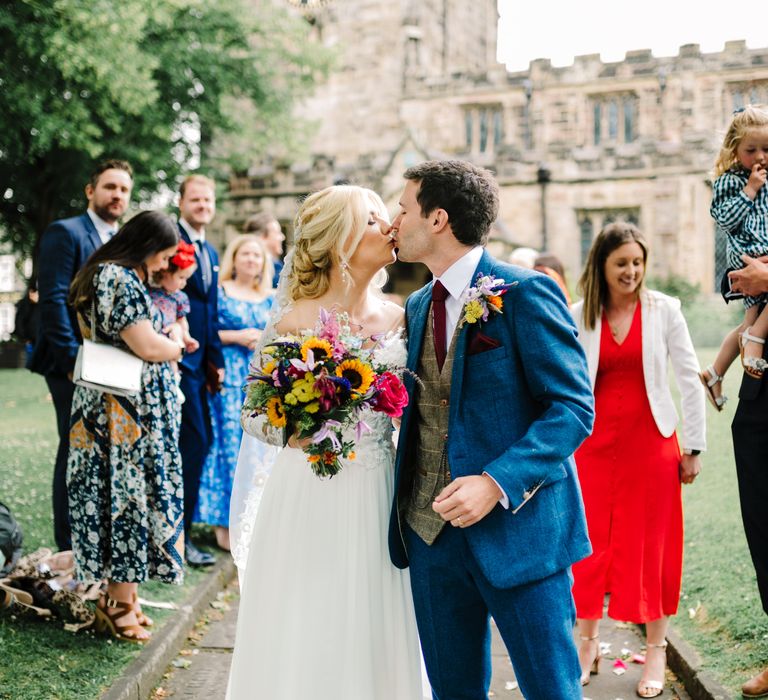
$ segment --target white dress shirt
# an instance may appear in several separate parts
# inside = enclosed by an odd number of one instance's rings
[[[180,226],[185,230],[189,237],[192,242],[205,242],[205,229],[202,229],[199,231],[193,228],[185,219],[180,217],[179,222]]]
[[[208,252],[205,246],[205,229],[195,230],[184,218],[180,217],[179,222],[180,225],[188,235],[191,241],[195,246],[200,264],[203,283],[204,291],[207,292],[212,282],[213,268]]]
[[[448,347],[450,347],[453,335],[457,326],[466,294],[472,281],[473,275],[482,256],[483,248],[479,246],[473,248],[451,265],[441,276],[433,279],[440,281],[449,293],[445,301],[446,317],[446,336]]]
[[[92,210],[89,207],[86,212],[94,225],[101,241],[102,245],[106,243],[116,232],[116,227],[113,225],[106,222]]]
[[[483,247],[477,246],[470,250],[450,266],[440,277],[436,277],[433,281],[439,280],[450,294],[445,300],[446,320],[446,341],[449,348],[456,329],[463,305],[465,296],[473,280],[473,276],[483,253]],[[505,492],[491,475],[484,472],[496,483],[502,493],[499,502],[505,509],[509,509],[509,499]]]

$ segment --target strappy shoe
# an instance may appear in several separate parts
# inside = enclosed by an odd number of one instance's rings
[[[592,636],[579,636],[579,639],[583,642],[596,642],[595,646],[596,650],[595,655],[592,659],[587,668],[582,666],[582,670],[580,680],[582,686],[585,686],[589,684],[591,675],[597,675],[599,672],[599,663],[601,659],[601,654],[599,640],[599,634]],[[579,652],[580,663],[583,656]],[[581,647],[579,651],[581,653]]]
[[[718,412],[722,411],[724,404],[728,401],[727,396],[715,394],[714,387],[720,383],[722,389],[723,376],[718,374],[713,365],[710,365],[705,369],[697,374],[706,392],[707,398],[713,406]]]
[[[135,592],[133,598],[134,611],[137,618],[139,625],[145,628],[149,628],[153,627],[154,623],[153,619],[143,613],[142,609],[139,603],[138,594],[139,593]]]
[[[14,614],[29,618],[46,618],[51,617],[52,613],[49,609],[37,605],[35,600],[30,592],[18,587],[15,580],[7,579],[0,579],[0,588],[3,592],[4,604],[5,609]]]
[[[119,621],[131,613],[135,614],[133,601],[127,602],[115,600],[105,593],[98,601],[95,613],[95,624],[97,632],[110,634],[116,639],[133,643],[143,644],[149,641],[151,636],[143,627],[137,624],[130,624],[120,625]]]
[[[741,363],[747,375],[756,379],[762,379],[764,372],[768,367],[768,363],[762,358],[746,357],[744,350],[747,342],[753,342],[761,345],[765,345],[765,339],[755,336],[750,333],[751,326],[739,334],[739,346]]]
[[[636,690],[637,696],[641,698],[654,698],[659,696],[663,693],[664,687],[664,677],[662,674],[662,680],[641,679],[638,684]],[[654,649],[659,649],[663,650],[665,657],[664,669],[666,669],[666,649],[669,643],[665,640],[659,644],[647,644],[647,650]],[[646,653],[646,671],[647,669],[647,651]]]

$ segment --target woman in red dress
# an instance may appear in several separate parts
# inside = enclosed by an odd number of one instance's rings
[[[647,260],[647,246],[639,230],[631,224],[620,222],[605,226],[593,243],[579,286],[584,298],[572,310],[588,360],[595,397],[595,429],[575,455],[582,490],[593,554],[573,567],[583,686],[589,682],[590,673],[597,673],[600,656],[598,633],[605,593],[610,593],[609,618],[646,624],[646,666],[636,691],[639,697],[654,698],[663,692],[668,618],[677,612],[681,585],[683,540],[681,483],[692,483],[701,468],[699,454],[705,447],[705,399],[698,377],[699,366],[678,299],[642,287]],[[675,431],[678,418],[669,388],[666,368],[671,363],[682,398],[682,456]]]

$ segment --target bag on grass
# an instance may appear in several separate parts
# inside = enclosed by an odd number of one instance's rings
[[[11,513],[7,506],[0,502],[0,577],[4,576],[10,572],[15,566],[21,556],[23,535],[20,527],[18,523]]]

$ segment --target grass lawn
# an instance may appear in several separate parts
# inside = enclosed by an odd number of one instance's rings
[[[19,621],[0,616],[0,700],[54,700],[95,699],[113,682],[140,651],[140,645],[116,642],[85,632],[74,634],[64,631],[57,622]],[[24,551],[29,552],[41,546],[54,548],[51,518],[51,483],[57,439],[54,410],[43,379],[24,370],[0,370],[0,500],[6,503],[19,521],[24,532]],[[151,600],[182,602],[204,574],[190,570],[181,587],[152,583],[142,587],[142,596]],[[159,628],[174,612],[147,609]]]

